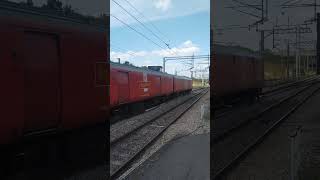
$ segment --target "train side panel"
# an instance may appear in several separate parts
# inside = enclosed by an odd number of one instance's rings
[[[178,77],[153,71],[135,67],[131,67],[123,64],[111,63],[110,87],[111,93],[110,103],[112,108],[115,108],[119,106],[128,104],[142,102],[157,97],[168,96],[174,93],[178,93],[183,91],[192,90],[192,83],[191,79],[186,78],[182,77]],[[120,90],[124,80],[118,77],[120,72],[123,73],[127,73],[128,77],[125,82],[129,81],[129,86],[125,87]],[[123,96],[129,97],[122,101],[119,99],[122,92]]]
[[[118,97],[119,88],[118,87],[116,75],[118,71],[115,69],[111,67],[110,70],[110,106],[113,107],[119,104]],[[107,73],[106,76],[108,76]]]
[[[181,90],[181,80],[176,78],[175,76],[174,79],[173,83],[174,89],[174,93],[179,93]]]
[[[213,68],[212,77],[212,82],[213,82],[212,86],[214,94],[212,95],[219,97],[219,96],[223,96],[225,94],[230,94],[234,92],[233,88],[236,84],[238,80],[238,76],[233,75],[236,74],[235,67],[237,66],[235,57],[229,55],[224,55],[214,54],[214,60],[212,63],[212,70]]]
[[[1,84],[0,93],[1,114],[0,121],[0,144],[7,144],[19,138],[23,132],[24,120],[24,109],[23,100],[24,96],[23,71],[23,67],[21,63],[20,59],[24,55],[20,53],[22,48],[19,43],[22,37],[17,28],[13,28],[6,23],[6,19],[2,19],[5,17],[0,17],[0,37],[1,41],[6,43],[0,43],[0,70],[1,74],[0,79]]]
[[[161,79],[161,95],[167,96],[173,93],[173,76],[162,76]]]
[[[161,95],[161,77],[160,75],[156,75],[154,74],[148,73],[148,80],[150,83],[150,85],[148,89],[150,96],[151,97],[157,97]]]
[[[106,55],[104,51],[106,40],[105,36],[101,33],[86,32],[82,33],[74,33],[73,36],[62,36],[61,40],[62,68],[62,95],[63,103],[62,115],[63,119],[62,127],[69,128],[78,127],[101,122],[104,122],[107,117],[106,111],[105,110],[109,105],[107,101],[107,90],[108,86],[97,85],[95,81],[95,71],[96,63],[107,59]],[[106,66],[107,70],[106,71],[109,75],[109,67]]]
[[[174,93],[179,93],[184,91],[191,90],[192,88],[192,80],[190,79],[180,77],[176,77],[175,75],[174,80]]]
[[[9,142],[14,137],[19,138],[23,133],[36,132],[41,132],[50,129],[56,130],[61,129],[71,129],[91,125],[105,121],[107,117],[108,104],[107,100],[107,81],[104,86],[97,86],[96,81],[96,63],[99,61],[106,61],[108,56],[105,50],[107,45],[106,40],[105,33],[101,30],[78,24],[74,25],[67,22],[61,22],[53,18],[49,24],[47,18],[27,16],[18,13],[7,16],[2,14],[0,20],[2,43],[2,49],[4,53],[0,53],[4,60],[0,62],[1,64],[1,72],[5,73],[1,78],[6,85],[1,91],[4,96],[2,102],[6,108],[5,113],[1,113],[1,119],[7,119],[1,122],[0,128],[4,128],[0,133],[4,133],[2,142]],[[108,68],[106,64],[105,71],[109,73]]]
[[[130,98],[129,103],[134,102],[142,101],[148,99],[150,96],[150,89],[149,87],[151,83],[149,79],[147,78],[147,74],[142,72],[132,71],[131,70],[129,74],[130,84]]]
[[[213,95],[218,98],[227,96],[243,92],[253,92],[253,90],[258,90],[262,88],[263,82],[263,66],[262,60],[251,57],[230,55],[220,54],[214,54],[213,61],[211,67],[212,72],[211,75],[212,81]]]

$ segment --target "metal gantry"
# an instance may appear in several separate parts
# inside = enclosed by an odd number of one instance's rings
[[[191,66],[189,67],[191,68],[187,69],[191,71],[191,78],[193,77],[194,61],[200,59],[207,59],[209,63],[210,59],[210,55],[193,55],[191,56],[177,56],[167,57],[163,57],[163,72],[166,72],[166,62],[169,61],[179,61],[183,60],[186,61],[186,60],[190,62],[186,63],[187,64]]]
[[[314,2],[312,3],[301,3],[295,2],[290,4],[287,2],[292,2],[290,1],[286,2],[281,5],[282,8],[313,8],[314,10],[314,17],[312,17],[304,22],[307,24],[312,24],[316,22],[317,32],[317,39],[316,54],[317,59],[316,64],[316,69],[317,74],[320,74],[320,37],[319,38],[320,34],[320,15],[317,11],[317,7],[319,7],[320,6],[318,3],[317,5],[317,0],[311,0]],[[298,42],[297,45],[299,44]]]
[[[224,8],[229,8],[244,14],[248,15],[252,17],[257,18],[257,21],[249,25],[249,30],[254,26],[258,27],[259,24],[264,24],[264,22],[268,21],[268,8],[269,10],[268,0],[261,0],[261,3],[254,4],[250,4],[244,1],[240,0],[231,0],[237,5],[231,6],[226,7]],[[249,10],[251,11],[248,11]],[[255,12],[252,12],[253,11]]]
[[[272,49],[277,49],[280,51],[282,50],[279,49],[280,43],[277,42],[276,37],[278,35],[288,35],[292,34],[295,35],[294,43],[289,43],[289,38],[286,44],[287,48],[287,51],[289,51],[290,44],[293,44],[295,49],[295,76],[298,77],[300,76],[301,68],[301,62],[306,62],[301,58],[306,58],[308,65],[306,69],[310,68],[309,67],[309,59],[315,57],[309,53],[307,54],[309,55],[303,54],[307,51],[302,51],[302,46],[310,42],[305,42],[301,36],[303,34],[309,34],[313,33],[312,28],[309,27],[309,25],[313,25],[316,21],[317,25],[317,38],[316,55],[317,59],[316,64],[316,70],[317,74],[320,74],[320,16],[317,12],[317,8],[320,4],[317,4],[317,0],[309,0],[312,2],[306,3],[299,0],[287,0],[279,6],[283,9],[292,8],[314,8],[314,17],[299,24],[290,24],[288,16],[288,25],[278,25],[278,17],[276,17],[276,23],[270,28],[258,28],[258,24],[264,24],[264,22],[269,21],[268,16],[268,0],[254,1],[257,3],[249,3],[248,1],[240,0],[231,0],[234,5],[226,7],[231,9],[258,19],[255,23],[249,25],[249,30],[252,26],[256,26],[256,31],[260,33],[261,38],[259,43],[261,56],[263,55],[265,47],[265,39],[271,36],[272,38]],[[230,25],[225,27],[219,28],[214,29],[219,32],[215,35],[223,34],[223,31],[229,30],[240,29],[248,28],[247,26],[239,25]],[[286,52],[289,57],[290,52]]]

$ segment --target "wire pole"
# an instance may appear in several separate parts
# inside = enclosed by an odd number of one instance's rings
[[[295,57],[296,71],[296,78],[298,78],[298,29],[297,31],[298,27],[296,27],[296,43],[295,47],[296,47]]]
[[[290,53],[290,47],[289,40],[288,38],[287,45],[287,78],[289,79],[290,74],[289,73],[289,67]]]
[[[165,72],[165,62],[166,60],[164,56],[163,61],[163,72]]]
[[[317,13],[317,39],[316,54],[317,58],[316,63],[317,64],[316,67],[316,72],[318,76],[320,73],[320,67],[319,69],[320,62],[319,64],[320,60],[320,13]]]
[[[300,78],[301,74],[301,53],[300,49],[301,49],[300,45],[301,41],[300,26],[298,26],[298,75]]]
[[[263,55],[264,49],[264,38],[265,40],[264,35],[264,30],[261,30],[260,34],[261,33],[260,47],[260,54]]]

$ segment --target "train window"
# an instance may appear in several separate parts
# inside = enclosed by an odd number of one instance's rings
[[[95,76],[96,86],[107,86],[108,82],[107,84],[108,81],[107,76],[108,78],[108,73],[107,68],[108,70],[108,64],[105,62],[97,62],[95,68]]]
[[[48,14],[52,14],[56,16],[60,16],[83,20],[85,22],[92,23],[107,24],[107,16],[108,6],[107,1],[95,0],[89,0],[91,1],[83,0],[0,0],[0,5],[4,5],[22,8],[26,9],[30,9],[30,10]]]

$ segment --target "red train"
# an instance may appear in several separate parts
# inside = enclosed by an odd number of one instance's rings
[[[64,134],[82,129],[80,134],[85,134],[83,129],[94,127],[101,127],[105,131],[105,124],[108,117],[109,104],[108,83],[109,65],[107,61],[109,57],[106,28],[108,23],[104,24],[90,24],[85,20],[78,18],[69,18],[37,11],[32,8],[21,8],[14,4],[1,1],[0,6],[0,70],[1,74],[0,79],[1,84],[0,95],[0,165],[4,162],[3,159],[9,156],[2,151],[13,153],[17,150],[21,154],[27,155],[27,149],[26,141],[31,141],[35,144],[52,143],[42,139],[39,143],[32,140],[57,134]],[[61,140],[67,141],[66,137]],[[105,136],[101,136],[105,141]]]
[[[140,68],[128,65],[110,62],[111,71],[110,82],[110,102],[111,108],[117,108],[123,106],[131,105],[135,106],[139,103],[148,100],[158,98],[165,98],[174,94],[191,91],[192,87],[192,80],[189,78],[180,76],[176,76],[145,68]]]
[[[26,142],[39,145],[44,149],[51,149],[53,142],[41,137],[60,137],[56,144],[61,144],[60,140],[64,142],[64,148],[68,148],[70,142],[80,143],[79,147],[87,140],[86,146],[93,144],[93,140],[100,139],[105,147],[106,125],[109,121],[109,113],[110,107],[115,108],[121,106],[169,96],[175,94],[192,90],[192,81],[188,78],[166,74],[161,72],[113,63],[110,70],[107,27],[103,24],[91,24],[84,20],[64,17],[43,13],[29,9],[7,6],[3,7],[0,1],[0,60],[0,81],[2,85],[0,89],[1,118],[0,125],[0,165],[4,162],[3,158],[9,158],[8,153],[18,152],[27,156],[28,146]],[[76,140],[65,137],[74,137],[75,131],[80,135],[89,135]],[[97,126],[102,134],[92,135],[96,132]],[[79,149],[70,151],[71,156],[76,153]],[[0,166],[0,178],[1,178],[2,165]],[[105,157],[99,159],[105,162]],[[96,147],[91,149],[105,149]],[[83,156],[77,160],[80,162]]]
[[[210,70],[211,93],[212,99],[215,105],[227,98],[231,98],[240,95],[248,95],[251,97],[259,96],[258,95],[261,91],[263,86],[264,76],[264,64],[262,60],[259,55],[243,48],[230,46],[214,45],[212,51],[213,53]]]

